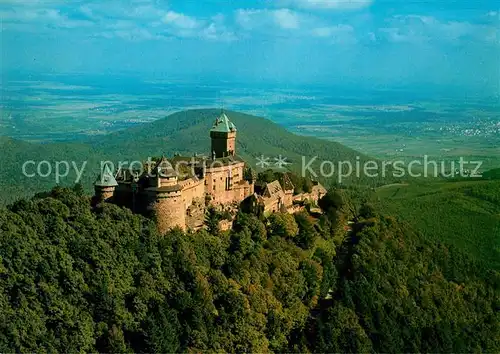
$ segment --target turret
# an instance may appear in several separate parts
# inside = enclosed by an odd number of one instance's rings
[[[95,199],[96,203],[106,202],[111,200],[114,194],[116,186],[119,186],[111,171],[108,165],[105,165],[103,170],[98,178],[94,184],[95,195]]]
[[[226,114],[223,111],[220,116],[216,119],[213,126],[210,131],[211,143],[211,151],[210,155],[213,159],[218,158],[235,155],[236,141],[236,129],[235,125],[231,122]]]
[[[152,172],[154,179],[154,186],[158,188],[177,185],[178,181],[178,175],[177,171],[173,168],[172,164],[163,156],[158,162],[154,168]]]

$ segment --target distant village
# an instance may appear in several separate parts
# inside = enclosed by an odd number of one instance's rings
[[[326,189],[319,183],[314,183],[309,193],[294,194],[294,186],[287,174],[283,174],[282,182],[277,180],[263,184],[256,184],[255,176],[248,165],[236,155],[236,147],[237,129],[225,112],[221,112],[210,129],[211,149],[209,156],[182,157],[178,156],[168,159],[164,156],[145,169],[152,173],[141,173],[128,170],[111,171],[108,167],[104,168],[94,185],[95,193],[93,200],[94,205],[106,202],[128,207],[135,212],[154,218],[161,233],[165,232],[175,227],[179,227],[184,230],[197,230],[203,227],[207,208],[211,206],[220,210],[229,210],[233,218],[238,208],[253,208],[267,214],[275,212],[284,212],[293,213],[303,208],[304,201],[316,202],[326,193]],[[232,220],[225,220],[221,222],[221,229],[231,228]],[[193,172],[186,177],[179,173],[179,164],[185,169]]]

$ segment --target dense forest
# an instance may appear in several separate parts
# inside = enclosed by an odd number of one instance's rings
[[[380,202],[379,209],[390,215],[396,215],[407,223],[414,229],[419,231],[424,238],[431,240],[436,240],[454,245],[475,259],[484,263],[490,268],[500,270],[500,180],[489,179],[477,180],[464,179],[459,181],[417,181],[404,185],[395,185],[378,188],[376,194]]]
[[[277,213],[266,218],[241,212],[236,217],[232,230],[221,232],[213,221],[214,212],[207,214],[207,229],[187,234],[177,229],[160,236],[151,220],[132,214],[130,210],[107,204],[91,209],[89,197],[79,188],[57,188],[28,200],[20,200],[0,211],[0,352],[382,352],[500,352],[500,273],[485,266],[453,246],[423,237],[406,224],[383,212],[366,197],[364,191],[339,189],[331,191],[317,203],[324,213],[312,215],[305,211],[293,215]]]

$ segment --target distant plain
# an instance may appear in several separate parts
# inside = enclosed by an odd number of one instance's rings
[[[208,85],[163,81],[143,81],[126,78],[111,80],[97,79],[83,82],[77,77],[63,77],[59,76],[33,80],[3,80],[0,125],[0,135],[35,142],[85,140],[92,136],[105,134],[162,118],[174,112],[194,108],[220,107],[265,117],[296,133],[336,141],[368,155],[387,160],[405,160],[420,159],[425,155],[437,160],[457,160],[461,156],[466,159],[483,161],[483,170],[500,166],[500,111],[497,98],[454,97],[409,94],[403,90],[358,91],[327,87],[296,88],[292,87],[251,87],[230,83],[220,83]]]

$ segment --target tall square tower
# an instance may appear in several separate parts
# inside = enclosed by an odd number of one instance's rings
[[[236,147],[236,128],[234,124],[230,121],[225,112],[222,112],[220,116],[216,119],[213,126],[210,131],[211,143],[211,158],[218,158],[230,156],[234,156]]]

